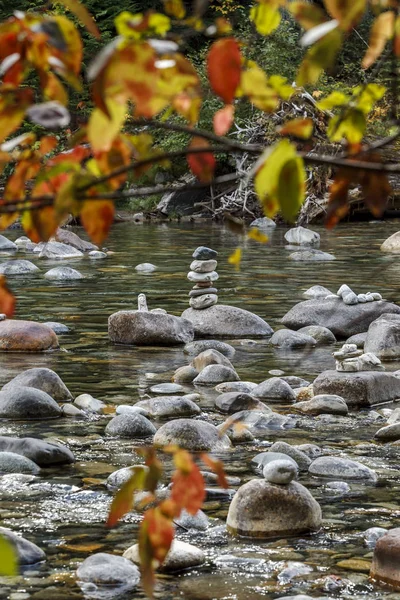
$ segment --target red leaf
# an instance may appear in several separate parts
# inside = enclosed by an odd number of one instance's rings
[[[234,106],[231,104],[227,104],[226,106],[219,110],[214,114],[213,123],[214,132],[218,135],[222,136],[226,134],[229,130],[233,122],[234,114]]]
[[[97,244],[101,244],[107,236],[114,219],[114,203],[109,200],[87,200],[83,202],[80,216],[82,223],[90,238]]]
[[[241,72],[241,57],[239,45],[234,38],[224,38],[213,43],[207,57],[207,65],[208,75],[211,86],[216,94],[217,94],[228,104],[232,102],[234,98],[236,90],[240,82]]]
[[[195,514],[201,508],[206,494],[204,484],[204,480],[198,466],[194,463],[190,454],[185,450],[178,450],[174,456],[174,461],[177,467],[172,479],[171,499],[181,510],[184,509],[191,514]]]
[[[4,313],[8,318],[12,318],[15,312],[16,300],[15,298],[9,289],[6,282],[6,278],[2,275],[0,275],[0,313]]]
[[[187,155],[187,160],[191,170],[198,179],[203,182],[208,182],[212,180],[216,163],[215,158],[212,152],[194,153],[190,154],[190,151]],[[208,148],[209,144],[207,140],[195,136],[189,146],[189,150],[199,148]]]

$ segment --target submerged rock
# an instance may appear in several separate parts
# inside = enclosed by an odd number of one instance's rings
[[[202,565],[205,561],[205,555],[203,551],[191,544],[174,539],[170,549],[164,561],[157,570],[166,573],[170,573],[182,571]],[[123,556],[136,564],[140,565],[139,549],[139,545],[135,544],[129,548],[124,552]]]
[[[140,414],[123,413],[111,419],[105,430],[106,435],[123,438],[145,438],[154,435],[157,429],[154,426],[147,418]]]
[[[296,423],[296,420],[288,416],[281,415],[272,411],[265,411],[254,410],[245,410],[235,413],[229,417],[229,421],[232,419],[246,426],[250,430],[253,435],[262,437],[273,431],[295,427]]]
[[[380,360],[394,360],[400,358],[400,315],[394,314],[384,314],[370,324],[367,334],[364,347],[364,352],[370,352],[377,356]]]
[[[70,333],[70,331],[69,327],[61,323],[50,321],[49,322],[45,322],[44,325],[51,328],[57,335]]]
[[[384,252],[397,254],[400,253],[400,231],[393,233],[389,238],[388,238],[384,241],[380,248],[381,251]]]
[[[0,322],[0,351],[19,352],[42,352],[48,350],[59,348],[58,340],[54,331],[45,325],[31,321],[8,319]]]
[[[35,388],[14,385],[8,389],[0,391],[0,418],[24,420],[34,420],[49,419],[61,416],[61,409],[54,399],[46,393]]]
[[[316,299],[304,301],[297,304],[288,311],[281,321],[285,327],[296,330],[309,325],[318,325],[326,327],[339,339],[347,339],[349,336],[364,332],[368,329],[369,325],[380,316],[385,313],[400,314],[400,307],[394,304],[384,301],[378,301],[348,305],[344,304],[340,297],[330,299]]]
[[[270,336],[273,332],[272,328],[260,317],[248,311],[236,307],[218,304],[200,311],[192,308],[187,309],[182,313],[182,317],[192,322],[196,336],[235,337],[235,338],[258,337],[256,338]]]
[[[324,456],[318,458],[313,461],[309,468],[309,473],[316,476],[322,477],[326,477],[345,480],[358,480],[375,482],[377,478],[375,471],[360,463],[349,459],[333,456]]]
[[[289,256],[290,259],[296,261],[304,261],[308,262],[315,261],[330,261],[335,260],[335,256],[329,253],[324,252],[320,250],[314,249],[305,249],[298,251],[291,254]]]
[[[207,422],[188,419],[177,419],[161,426],[156,433],[154,439],[154,446],[161,447],[171,444],[175,444],[192,452],[203,451],[217,451],[229,449],[231,445],[229,438],[225,435],[221,437],[217,428],[213,425]]]
[[[14,260],[10,260],[4,263],[0,264],[0,273],[8,276],[17,275],[24,275],[30,273],[38,272],[41,270],[31,262],[27,260]]]
[[[38,389],[49,394],[52,398],[58,402],[64,402],[72,400],[73,396],[61,379],[55,372],[48,368],[36,367],[22,372],[9,382],[3,386],[2,390],[6,390],[10,389],[14,386],[29,387]]]
[[[73,454],[68,447],[59,443],[54,443],[39,439],[27,437],[20,438],[5,436],[0,436],[0,452],[12,452],[26,457],[41,467],[45,467],[58,464],[68,464],[73,463],[75,459]]]
[[[18,557],[18,561],[20,565],[30,565],[45,561],[46,557],[45,552],[35,544],[18,535],[9,529],[0,526],[0,535],[6,538],[10,542],[11,542],[15,549]]]
[[[45,273],[44,276],[47,280],[63,281],[80,280],[84,278],[82,274],[78,271],[70,267],[64,266],[60,267],[57,267],[50,270]]]
[[[229,532],[247,537],[262,538],[291,535],[296,535],[318,529],[321,525],[321,510],[319,505],[306,488],[297,482],[292,482],[287,485],[278,485],[259,479],[254,479],[241,486],[235,495],[230,505],[227,520],[227,527]]]
[[[81,239],[77,234],[72,231],[68,229],[58,228],[55,235],[55,240],[64,244],[66,244],[75,248],[81,252],[86,252],[95,251],[99,248],[94,244],[88,241]]]
[[[350,408],[368,406],[379,404],[400,398],[400,379],[390,373],[378,371],[345,372],[331,371],[325,371],[318,376],[313,383],[313,387],[315,395],[326,394],[336,395],[342,397]]]
[[[185,318],[178,317],[171,315],[140,311],[120,311],[111,315],[108,320],[108,331],[110,340],[115,343],[122,344],[144,346],[164,346],[184,344],[192,341],[194,337],[194,332],[192,323]]]

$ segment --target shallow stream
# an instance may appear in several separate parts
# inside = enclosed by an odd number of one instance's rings
[[[137,308],[137,293],[145,292],[150,308],[161,307],[178,316],[187,307],[190,284],[186,278],[193,250],[201,244],[218,250],[219,302],[245,308],[262,316],[275,330],[281,318],[312,284],[321,284],[334,291],[345,282],[357,292],[378,291],[388,300],[400,302],[400,256],[382,254],[378,248],[384,240],[400,228],[400,222],[345,224],[330,232],[316,228],[321,234],[321,250],[335,254],[335,262],[305,263],[289,260],[282,227],[273,231],[267,246],[245,240],[241,270],[235,270],[226,260],[241,240],[223,226],[178,224],[138,225],[129,223],[114,226],[106,247],[115,253],[102,260],[81,259],[62,262],[78,269],[86,279],[73,282],[51,282],[43,278],[43,273],[60,262],[37,259],[35,255],[17,255],[37,263],[42,272],[12,278],[11,285],[18,299],[18,318],[65,323],[72,331],[59,337],[62,351],[39,355],[2,354],[0,360],[0,387],[24,369],[42,365],[56,371],[75,396],[86,392],[112,405],[133,403],[145,397],[153,383],[170,381],[174,369],[190,362],[182,348],[141,348],[113,346],[107,338],[107,317],[116,310]],[[312,442],[333,453],[357,460],[378,471],[378,484],[351,484],[349,493],[335,493],[319,480],[303,474],[300,479],[322,505],[324,521],[320,532],[299,538],[255,542],[227,536],[224,525],[229,503],[229,497],[210,497],[204,508],[212,523],[210,530],[195,534],[178,531],[178,537],[205,549],[208,561],[205,567],[175,577],[159,576],[156,591],[157,598],[193,600],[253,600],[303,593],[313,597],[400,600],[400,593],[368,581],[368,567],[373,553],[364,541],[363,532],[371,527],[400,527],[399,446],[372,443],[374,432],[385,423],[367,410],[345,417],[315,417],[313,426],[277,432],[221,455],[228,474],[239,475],[243,482],[255,476],[249,459],[278,438],[293,444]],[[36,568],[28,567],[20,578],[0,580],[0,599],[72,600],[85,597],[73,578],[77,565],[92,553],[102,551],[120,554],[136,541],[139,514],[131,513],[116,529],[108,530],[104,525],[112,496],[105,486],[106,477],[116,469],[143,461],[135,451],[135,441],[106,438],[104,430],[110,415],[84,420],[64,418],[43,422],[0,422],[0,435],[34,436],[66,442],[78,459],[74,465],[44,470],[33,483],[11,484],[0,477],[0,525],[19,531],[46,551],[48,561]],[[235,340],[230,342],[236,349],[234,365],[243,381],[262,382],[270,369],[282,369],[286,375],[298,375],[310,381],[321,371],[334,367],[333,346],[286,353],[271,348],[265,341]],[[201,388],[201,407],[210,421],[217,424],[225,419],[213,410],[214,390]],[[149,274],[135,272],[134,266],[145,261],[157,265],[157,270]],[[140,590],[117,597],[122,600],[145,597]],[[289,412],[289,407],[277,407],[276,411]],[[13,232],[8,237],[14,240],[21,232]],[[400,368],[399,364],[389,364],[389,369]]]

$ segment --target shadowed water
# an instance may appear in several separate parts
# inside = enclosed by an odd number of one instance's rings
[[[91,261],[87,258],[62,262],[79,270],[86,279],[74,282],[50,282],[42,277],[45,271],[61,263],[19,253],[17,258],[26,258],[40,266],[41,273],[9,279],[18,300],[17,318],[61,322],[71,327],[71,333],[59,337],[62,351],[43,355],[2,354],[0,361],[0,386],[23,370],[35,366],[47,366],[57,372],[75,396],[86,392],[110,404],[129,404],[145,397],[154,382],[169,381],[175,368],[190,362],[182,348],[139,348],[114,346],[107,339],[107,317],[116,310],[137,308],[137,293],[146,292],[149,308],[161,307],[178,316],[188,305],[188,295],[191,285],[186,278],[194,248],[203,244],[218,250],[219,302],[254,311],[276,329],[282,317],[312,284],[322,284],[335,292],[342,283],[348,283],[356,292],[379,291],[386,300],[400,301],[400,256],[380,254],[379,245],[400,227],[398,222],[342,225],[332,232],[316,228],[321,234],[321,249],[337,256],[335,261],[323,263],[301,263],[289,260],[282,227],[272,232],[267,246],[239,239],[221,226],[169,224],[155,226],[126,224],[115,226],[106,244],[114,253],[104,260]],[[328,598],[400,599],[400,594],[371,583],[367,574],[337,566],[346,557],[371,561],[371,551],[364,543],[362,532],[372,526],[389,527],[400,526],[398,446],[371,444],[374,433],[385,421],[375,421],[363,410],[354,417],[317,417],[311,426],[300,419],[298,428],[271,435],[222,455],[228,474],[238,474],[244,482],[256,475],[250,468],[250,458],[277,438],[293,443],[314,442],[332,452],[361,461],[377,471],[380,481],[375,485],[351,484],[350,493],[340,496],[326,489],[322,481],[303,474],[300,479],[321,503],[324,519],[322,531],[312,536],[260,542],[230,538],[223,529],[229,501],[217,499],[206,503],[205,511],[212,519],[212,528],[206,533],[179,533],[180,539],[192,542],[207,551],[207,566],[178,577],[161,577],[157,583],[157,598],[238,600],[272,598],[301,592]],[[76,465],[46,470],[34,481],[15,482],[0,478],[0,524],[21,532],[44,549],[49,560],[41,566],[25,568],[24,578],[0,581],[0,598],[35,598],[44,600],[84,598],[73,577],[77,565],[89,554],[100,551],[121,553],[136,540],[139,515],[133,512],[117,528],[108,531],[104,526],[111,497],[104,484],[107,475],[118,468],[143,461],[134,449],[138,442],[109,439],[103,434],[109,416],[82,421],[66,418],[43,422],[0,422],[0,435],[38,436],[67,442],[77,457]],[[273,368],[311,380],[321,371],[334,367],[331,347],[290,353],[272,349],[266,341],[234,340],[236,352],[233,362],[242,380],[261,382]],[[215,390],[202,390],[201,407],[211,422],[218,424],[225,419],[213,411]],[[239,244],[243,244],[243,261],[238,272],[226,260]],[[134,266],[145,261],[158,266],[152,274],[136,273]],[[117,597],[125,600],[144,597],[140,590]],[[276,407],[279,412],[290,412],[290,407]]]

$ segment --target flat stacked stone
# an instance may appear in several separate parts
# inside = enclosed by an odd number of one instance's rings
[[[213,284],[219,277],[216,271],[217,263],[216,257],[218,253],[214,250],[200,245],[194,252],[192,256],[193,260],[190,266],[190,270],[187,276],[188,280],[195,284],[189,294],[189,303],[192,309],[201,310],[213,306],[218,302],[217,289]]]

